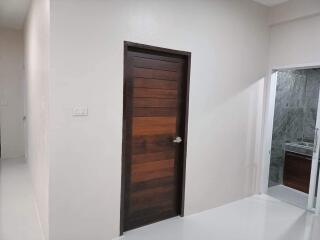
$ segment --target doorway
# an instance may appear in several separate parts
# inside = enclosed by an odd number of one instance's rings
[[[267,164],[266,169],[265,188],[265,192],[272,196],[281,200],[305,209],[319,213],[320,209],[320,198],[317,197],[319,190],[319,140],[320,118],[319,98],[320,92],[320,68],[314,67],[306,68],[292,68],[278,69],[273,71],[271,79],[269,92],[268,113],[266,124],[265,159]]]
[[[121,234],[126,231],[152,223],[179,215],[183,217],[184,200],[185,162],[186,158],[187,144],[188,103],[191,53],[133,43],[125,41],[124,46],[124,91],[123,136],[122,177],[121,220]]]

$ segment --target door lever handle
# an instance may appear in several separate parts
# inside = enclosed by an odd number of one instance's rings
[[[182,138],[180,137],[176,137],[173,141],[173,143],[181,143],[182,142]]]

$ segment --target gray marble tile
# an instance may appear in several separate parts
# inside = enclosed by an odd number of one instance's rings
[[[305,111],[304,115],[303,130],[303,139],[308,142],[313,142],[314,138],[315,126],[316,122],[317,108],[306,108]]]

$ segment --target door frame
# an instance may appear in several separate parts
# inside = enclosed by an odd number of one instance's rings
[[[188,123],[189,109],[189,98],[190,80],[191,58],[191,52],[182,51],[159,47],[142,44],[126,41],[124,41],[124,50],[123,89],[123,109],[122,150],[122,163],[121,186],[121,196],[120,219],[120,235],[123,235],[124,230],[125,212],[125,193],[127,189],[127,180],[126,175],[127,167],[127,129],[129,132],[126,121],[128,108],[127,105],[128,98],[131,96],[128,96],[128,84],[127,84],[129,77],[127,69],[128,69],[128,61],[127,63],[128,51],[131,49],[138,49],[144,51],[148,51],[157,52],[165,54],[171,54],[179,56],[185,59],[186,64],[185,69],[185,85],[183,91],[182,98],[183,96],[182,102],[183,112],[182,114],[184,121],[182,121],[183,127],[184,136],[183,143],[181,149],[182,153],[181,162],[181,166],[179,170],[181,176],[179,190],[180,188],[180,216],[184,217],[185,189],[186,162],[187,150]]]
[[[280,66],[271,68],[269,72],[268,80],[266,84],[266,99],[264,127],[263,141],[262,162],[262,172],[261,177],[260,192],[263,194],[267,194],[268,189],[269,175],[270,162],[271,154],[272,136],[273,130],[273,123],[275,106],[276,92],[277,80],[278,76],[277,75],[278,71],[285,70],[304,70],[316,68],[320,68],[320,63],[311,63],[309,64],[301,64],[285,66]],[[316,212],[320,212],[320,202],[316,208]],[[308,200],[310,199],[310,195],[308,195]],[[320,175],[318,180],[320,183]],[[315,172],[313,168],[313,173]],[[306,210],[308,207],[306,205]],[[320,102],[320,95],[319,100]]]

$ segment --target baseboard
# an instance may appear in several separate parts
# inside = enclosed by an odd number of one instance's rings
[[[22,156],[18,156],[6,157],[1,157],[1,160],[10,160],[21,159],[25,159],[25,157],[23,154]]]
[[[118,237],[111,239],[113,240],[125,240],[125,237],[124,236],[120,236]]]

